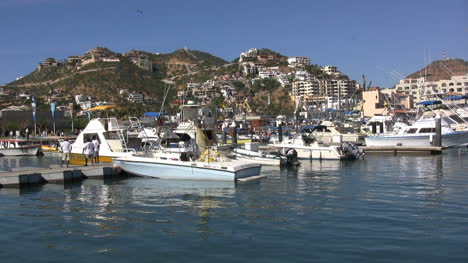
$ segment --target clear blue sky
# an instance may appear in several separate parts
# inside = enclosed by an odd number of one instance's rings
[[[360,82],[363,73],[368,80],[382,87],[392,87],[397,81],[396,72],[405,76],[418,70],[431,60],[442,59],[444,49],[448,57],[466,59],[468,43],[468,1],[464,0],[350,1],[327,1],[223,0],[172,1],[143,0],[0,0],[0,84],[8,83],[33,71],[38,63],[49,57],[62,59],[72,55],[80,55],[97,46],[104,46],[116,52],[125,52],[131,49],[167,53],[183,47],[205,51],[230,61],[237,57],[239,53],[250,48],[268,48],[288,56],[309,56],[313,64],[338,66],[339,70]]]

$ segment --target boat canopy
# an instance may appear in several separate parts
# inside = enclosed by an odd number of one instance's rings
[[[349,114],[356,114],[361,112],[358,110],[354,110],[352,111],[345,111],[342,113],[347,114],[351,115]]]
[[[163,115],[167,115],[167,113],[161,112],[147,112],[143,114],[145,115],[143,116],[150,117],[158,117]]]
[[[463,95],[450,95],[452,96],[447,96],[442,99],[444,100],[456,100],[467,99],[468,97]]]
[[[417,105],[434,105],[441,104],[443,103],[439,100],[433,100],[429,101],[422,101],[415,104]]]
[[[316,130],[320,130],[328,128],[326,127],[328,126],[320,125],[305,125],[307,126],[302,126],[299,131],[300,132],[305,132],[303,131],[311,132]]]

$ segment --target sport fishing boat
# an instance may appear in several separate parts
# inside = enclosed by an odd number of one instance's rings
[[[221,159],[217,153],[207,148],[197,160],[192,160],[192,158],[185,159],[182,155],[171,155],[166,153],[159,155],[154,154],[150,157],[140,156],[136,155],[128,157],[115,158],[113,161],[114,165],[128,173],[140,176],[145,176],[163,179],[190,180],[204,180],[227,181],[236,181],[240,179],[253,178],[259,176],[261,169],[261,164],[235,160]]]
[[[370,135],[365,138],[366,146],[375,147],[395,146],[414,147],[430,147],[436,135],[436,124],[435,118],[425,118],[415,121],[412,125],[405,127],[397,132],[398,133]],[[442,138],[442,147],[453,147],[462,146],[468,144],[468,131],[456,131],[449,127],[448,123],[447,123],[442,120],[441,134]]]
[[[343,142],[350,142],[360,144],[364,143],[364,135],[360,134],[355,127],[348,123],[344,123],[327,121],[323,121],[319,124],[315,125],[309,125],[301,127],[300,132],[307,133],[308,136],[312,136],[319,142],[327,145],[332,144],[339,144]]]
[[[298,132],[295,135],[280,142],[274,142],[267,145],[268,147],[279,149],[282,154],[286,154],[290,149],[294,149],[297,153],[298,159],[309,159],[332,160],[357,159],[362,159],[364,156],[364,152],[356,146],[356,144],[349,142],[343,142],[339,145],[334,145],[324,146],[319,144],[319,142],[312,137],[308,137],[305,133]]]
[[[252,162],[261,164],[267,166],[297,166],[301,164],[297,160],[297,154],[295,151],[291,151],[291,153],[286,152],[285,156],[278,151],[260,150],[258,142],[252,142],[239,146],[232,149],[232,153],[237,160],[241,160],[245,162]]]
[[[454,147],[463,146],[468,144],[468,122],[465,116],[459,114],[455,111],[448,108],[432,108],[428,106],[439,105],[443,103],[439,100],[435,100],[433,101],[423,101],[416,104],[426,106],[425,110],[417,120],[412,124],[401,128],[392,133],[379,134],[367,136],[365,139],[367,146],[374,147],[396,146],[411,147],[431,147],[436,135],[436,119],[440,117],[441,127],[442,147]]]
[[[91,140],[95,137],[99,140],[100,144],[99,151],[99,162],[111,163],[113,158],[130,156],[136,151],[127,147],[126,128],[120,126],[116,118],[96,118],[90,120],[88,124],[82,132],[78,136],[72,146],[71,157],[70,164],[84,164],[83,148],[88,139]]]
[[[0,140],[0,156],[33,156],[37,155],[41,146],[40,144],[33,144],[30,142],[26,140],[20,139],[7,139],[5,140]]]

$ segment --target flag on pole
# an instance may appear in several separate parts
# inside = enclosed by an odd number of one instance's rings
[[[69,105],[70,117],[73,118],[73,103],[69,103]]]
[[[56,107],[56,103],[57,102],[53,101],[51,103],[51,108],[52,118],[54,122],[55,120],[55,115]]]
[[[91,109],[92,104],[91,103],[91,97],[88,97],[88,100],[86,105],[87,107],[87,111],[88,109],[87,114],[89,122],[91,118],[91,112],[88,110]]]
[[[31,98],[32,102],[31,104],[32,108],[33,120],[35,123],[37,120],[37,114],[36,116],[37,107],[36,103],[35,96],[32,96]]]

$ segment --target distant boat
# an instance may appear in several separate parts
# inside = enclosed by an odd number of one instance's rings
[[[300,133],[301,132],[305,133],[309,136],[311,136],[320,143],[328,144],[339,144],[342,142],[351,142],[361,144],[364,142],[364,135],[360,134],[355,127],[347,123],[343,123],[327,121],[323,121],[317,125],[310,125],[301,127]]]
[[[39,150],[42,146],[38,144],[32,144],[29,141],[20,139],[8,139],[6,140],[0,140],[0,156],[33,156],[37,155]]]
[[[281,142],[275,142],[267,144],[268,147],[280,149],[280,153],[284,154],[290,149],[294,149],[297,153],[297,159],[309,159],[332,160],[357,159],[362,159],[364,155],[363,151],[358,149],[356,145],[350,142],[343,142],[339,145],[333,145],[325,146],[321,145],[312,137],[308,137],[307,134],[299,132],[295,134],[292,138],[287,138]]]

